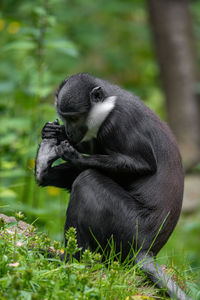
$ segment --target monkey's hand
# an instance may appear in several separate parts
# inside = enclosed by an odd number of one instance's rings
[[[66,161],[71,161],[75,160],[80,159],[82,158],[82,154],[81,154],[72,146],[71,146],[67,140],[63,141],[56,147],[56,152],[59,157]]]
[[[60,142],[66,140],[67,138],[64,127],[63,125],[60,125],[58,120],[57,120],[53,122],[47,122],[43,128],[42,131],[42,139],[53,139],[51,138],[57,139],[57,144],[60,144]]]

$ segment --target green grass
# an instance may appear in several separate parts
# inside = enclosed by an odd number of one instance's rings
[[[17,227],[13,230],[13,225],[17,226],[17,224],[6,224],[1,221],[0,240],[0,299],[75,299],[125,299],[129,300],[133,299],[165,299],[167,298],[164,292],[155,288],[152,283],[148,281],[145,275],[141,272],[137,266],[129,263],[120,264],[115,258],[114,252],[107,258],[106,262],[102,262],[101,255],[97,253],[92,253],[88,250],[85,251],[80,262],[76,261],[72,255],[78,251],[74,228],[70,229],[68,233],[68,244],[66,250],[68,254],[71,258],[67,264],[60,262],[59,257],[55,256],[50,262],[46,255],[42,255],[38,249],[42,249],[47,253],[51,246],[56,250],[61,249],[60,243],[56,241],[52,242],[46,234],[41,234],[31,228],[26,231],[26,235],[18,230]],[[178,279],[183,285],[188,276],[183,273],[181,277],[177,271]],[[174,273],[172,269],[167,271]]]

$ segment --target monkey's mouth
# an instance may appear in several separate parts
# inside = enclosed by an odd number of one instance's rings
[[[76,132],[71,133],[67,133],[67,130],[66,132],[68,141],[73,145],[75,146],[76,145],[81,142],[84,138],[85,135],[87,131],[87,129],[83,128],[80,131],[80,129]]]

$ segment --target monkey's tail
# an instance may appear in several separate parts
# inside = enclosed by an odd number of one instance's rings
[[[187,296],[181,288],[173,281],[171,277],[167,275],[155,261],[152,255],[142,252],[137,255],[136,260],[136,264],[137,262],[139,266],[150,279],[153,282],[160,288],[168,289],[167,290],[167,292],[170,297],[174,299],[181,300],[193,300],[188,296]]]

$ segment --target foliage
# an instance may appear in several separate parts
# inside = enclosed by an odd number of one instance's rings
[[[160,87],[158,67],[155,58],[145,1],[141,0],[132,1],[114,0],[107,1],[77,0],[73,1],[65,0],[35,0],[34,2],[26,0],[19,1],[9,0],[1,0],[0,23],[0,135],[0,210],[9,214],[21,210],[26,213],[28,223],[37,219],[37,225],[44,231],[49,232],[50,236],[60,240],[62,236],[65,212],[69,196],[64,191],[51,187],[42,189],[36,186],[34,179],[34,171],[35,157],[40,137],[40,131],[46,121],[53,121],[57,117],[53,104],[53,92],[64,78],[74,73],[81,72],[89,72],[101,77],[106,78],[131,90],[145,100],[149,106],[157,112],[161,117],[165,118],[165,111],[163,97]],[[197,37],[199,37],[200,10],[198,1],[194,1],[192,7],[195,23],[195,30]],[[31,253],[27,252],[27,259],[23,258],[24,264],[22,268],[22,273],[26,271],[25,263],[32,259]],[[195,267],[200,263],[199,259],[195,253]],[[192,232],[194,240],[198,239],[198,233]],[[46,259],[40,258],[45,269]],[[198,50],[200,46],[198,39]]]
[[[56,253],[54,258],[48,259],[49,250],[54,246],[54,249],[60,249],[61,245],[57,242],[52,243],[48,237],[37,232],[33,228],[28,237],[21,233],[16,229],[11,235],[10,229],[14,224],[6,224],[1,222],[0,236],[1,234],[0,245],[0,298],[3,299],[68,299],[125,299],[129,300],[133,299],[154,299],[158,297],[161,299],[166,299],[165,294],[158,294],[158,290],[153,287],[137,267],[130,264],[121,265],[118,261],[115,260],[115,256],[110,257],[104,264],[101,260],[101,255],[97,253],[92,253],[88,250],[85,250],[82,256],[82,260],[78,262],[71,256],[71,262],[66,264],[60,261]],[[77,252],[75,230],[72,227],[67,234],[68,239],[74,240],[75,242],[66,248],[67,254],[73,255]],[[42,255],[39,249],[43,249],[44,255]]]

